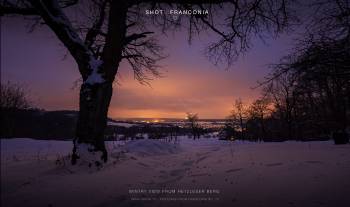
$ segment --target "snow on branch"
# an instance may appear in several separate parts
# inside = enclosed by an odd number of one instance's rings
[[[90,75],[89,75],[84,83],[92,85],[101,83],[105,82],[105,79],[101,76],[103,75],[97,72],[99,72],[98,69],[100,68],[104,61],[96,59],[92,57],[91,58],[89,62],[89,65],[91,69],[91,71]]]
[[[82,76],[86,78],[90,72],[88,67],[80,67],[88,65],[92,55],[92,52],[88,49],[72,26],[70,21],[66,15],[65,15],[57,1],[58,0],[47,0],[45,1],[29,0],[32,6],[38,11],[40,15],[44,20],[46,24],[50,27],[67,48],[79,65],[79,69]]]
[[[125,42],[124,44],[126,45],[133,41],[134,41],[141,38],[146,38],[148,34],[152,34],[155,32],[144,32],[140,33],[134,33],[126,37],[125,38]]]

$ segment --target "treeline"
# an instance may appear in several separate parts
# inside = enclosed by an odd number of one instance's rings
[[[348,35],[341,39],[310,39],[293,54],[283,58],[281,62],[273,66],[272,72],[260,85],[262,88],[262,98],[253,102],[250,106],[245,106],[241,100],[237,100],[229,117],[225,132],[229,136],[234,136],[240,139],[261,140],[267,141],[274,140],[291,140],[328,139],[332,138],[338,143],[344,143],[348,142],[350,113],[350,39]]]
[[[1,138],[24,137],[28,138],[47,139],[47,138],[54,139],[70,139],[74,137],[75,133],[75,125],[77,118],[77,111],[52,111],[50,112],[36,108],[32,101],[30,99],[30,94],[24,85],[15,83],[7,82],[5,83],[1,83],[0,95],[1,95],[0,103],[1,117],[1,127],[0,136]]]
[[[2,108],[1,111],[2,115],[1,120],[1,129],[0,138],[8,138],[19,137],[41,139],[47,139],[68,140],[73,139],[75,135],[75,126],[77,119],[77,111],[47,111],[35,109],[6,109]]]
[[[350,24],[349,0],[336,1],[330,0],[309,2],[310,15],[303,23],[306,31],[298,41],[292,54],[286,56],[277,64],[271,65],[272,71],[259,85],[262,89],[261,99],[255,101],[249,106],[245,107],[239,99],[236,103],[225,131],[230,132],[240,139],[267,140],[283,140],[290,139],[301,140],[334,138],[337,143],[348,143],[349,130],[350,108]]]

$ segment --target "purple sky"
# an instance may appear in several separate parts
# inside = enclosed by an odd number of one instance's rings
[[[205,46],[213,37],[205,35],[188,45],[186,32],[178,32],[167,37],[159,36],[160,43],[166,47],[166,53],[170,55],[166,60],[162,61],[164,78],[157,79],[151,82],[152,87],[140,85],[133,77],[132,70],[123,62],[119,70],[119,85],[115,83],[113,96],[109,113],[109,117],[152,117],[157,118],[164,117],[183,118],[186,112],[198,113],[200,118],[223,118],[228,115],[235,99],[241,97],[247,104],[259,96],[259,90],[254,90],[250,88],[256,85],[256,81],[263,78],[268,72],[267,64],[275,63],[283,56],[288,54],[293,45],[292,37],[283,35],[276,39],[268,39],[265,44],[259,38],[253,39],[253,45],[249,52],[239,59],[228,71],[214,66],[205,58],[202,52]],[[47,110],[70,109],[78,109],[78,88],[72,89],[75,81],[79,79],[77,65],[50,29],[44,26],[32,33],[28,33],[28,23],[21,18],[3,18],[2,22],[1,37],[1,81],[10,81],[22,84],[27,88],[31,95],[31,99],[36,106]]]

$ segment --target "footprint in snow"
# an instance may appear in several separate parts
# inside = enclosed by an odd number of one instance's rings
[[[186,168],[184,169],[177,169],[170,171],[170,175],[173,176],[185,175],[184,174],[185,172],[191,168]]]
[[[265,166],[270,167],[279,166],[284,164],[280,162],[277,163],[271,163],[265,164]]]
[[[324,162],[311,160],[309,161],[305,161],[306,163],[315,164],[321,164]]]
[[[196,161],[196,165],[197,164],[202,161],[206,159],[207,158],[209,157],[207,156],[205,156],[200,158]]]
[[[189,166],[193,164],[195,162],[193,161],[186,161],[182,164],[185,166]]]
[[[229,173],[241,171],[243,168],[238,168],[234,169],[226,170],[226,173]]]
[[[138,162],[138,164],[145,167],[149,167],[150,166],[146,164],[141,162]]]
[[[205,173],[200,173],[202,174],[193,174],[189,176],[191,177],[195,177],[206,176],[209,174]]]

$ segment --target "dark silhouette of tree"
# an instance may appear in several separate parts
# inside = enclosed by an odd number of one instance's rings
[[[25,91],[24,87],[21,86],[21,85],[9,82],[8,82],[4,84],[1,83],[1,87],[0,91],[1,97],[0,102],[0,106],[1,110],[13,110],[28,109],[31,107],[31,103],[28,96],[28,92]]]
[[[316,1],[310,5],[314,12],[309,24],[309,29],[303,39],[299,40],[294,52],[283,58],[279,64],[273,65],[273,71],[262,84],[267,84],[265,93],[273,98],[275,106],[278,112],[285,115],[283,119],[287,122],[289,134],[292,131],[293,121],[296,126],[298,132],[310,130],[316,135],[332,133],[334,138],[338,136],[345,140],[348,135],[346,131],[349,126],[350,92],[350,6],[349,0],[339,0],[335,1],[327,0],[325,1]]]
[[[259,138],[260,140],[266,138],[266,132],[265,120],[271,113],[270,103],[267,98],[262,98],[254,101],[249,108],[249,110],[248,110],[250,122],[256,123],[259,130],[259,134],[258,132]]]
[[[121,61],[127,61],[134,71],[135,78],[143,83],[147,82],[151,75],[159,76],[157,61],[165,57],[162,51],[162,47],[157,44],[157,40],[153,36],[153,30],[160,30],[160,32],[174,31],[183,28],[188,29],[189,41],[206,31],[212,33],[218,37],[217,41],[210,44],[206,50],[207,57],[215,64],[225,63],[231,64],[241,52],[246,51],[250,45],[250,39],[253,35],[262,36],[265,31],[275,34],[282,32],[289,24],[292,16],[291,1],[283,0],[197,0],[193,1],[175,0],[94,0],[87,1],[69,0],[20,0],[16,1],[5,0],[1,2],[1,15],[10,15],[14,14],[30,16],[39,24],[44,23],[52,30],[68,50],[77,63],[83,82],[80,89],[79,117],[73,151],[72,162],[75,163],[79,157],[80,150],[85,150],[81,146],[88,146],[88,151],[102,152],[101,160],[107,161],[107,153],[104,142],[104,131],[106,127],[107,114],[112,94],[112,84],[118,71]],[[145,15],[145,9],[155,9],[153,8],[164,9],[174,8],[191,10],[195,9],[208,10],[208,14],[202,15],[184,15],[174,19],[172,15]],[[75,20],[69,17],[69,10],[74,13],[83,10],[83,14]],[[80,5],[87,9],[77,9]]]
[[[307,22],[307,34],[318,40],[338,40],[348,38],[350,33],[350,11],[349,13],[350,4],[349,0],[324,0],[320,1],[315,1],[307,3],[306,7],[309,7],[311,16]]]
[[[245,138],[246,124],[246,123],[248,116],[247,110],[243,103],[241,99],[240,98],[236,100],[235,101],[235,102],[232,109],[230,114],[228,117],[228,119],[233,127],[234,128],[238,126],[238,130],[240,133],[240,138],[243,139]]]
[[[23,111],[26,111],[32,108],[32,104],[30,100],[29,93],[22,85],[14,83],[8,81],[5,84],[1,82],[0,91],[0,100],[1,122],[1,129],[0,133],[1,137],[10,137],[16,130],[16,126],[17,122],[15,117]]]
[[[198,119],[198,114],[190,113],[186,113],[186,120],[188,123],[192,133],[193,139],[200,138],[200,129],[201,129],[198,122],[199,118]]]
[[[276,118],[282,121],[280,130],[286,129],[287,134],[285,135],[288,139],[292,139],[294,137],[295,127],[294,127],[296,119],[296,93],[295,89],[297,84],[296,79],[293,74],[286,73],[272,80],[269,84],[264,87],[263,91],[265,96],[273,103],[274,107],[274,112],[275,118]]]

